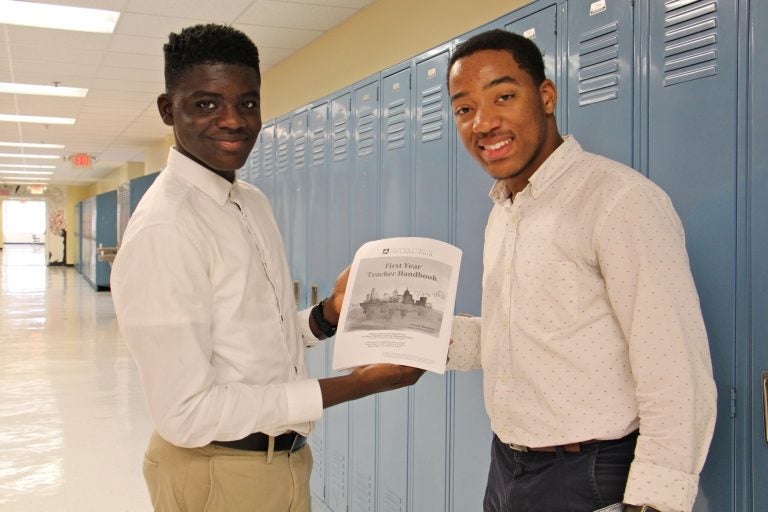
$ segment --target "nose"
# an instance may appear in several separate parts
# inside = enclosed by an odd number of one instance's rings
[[[493,106],[478,106],[476,109],[472,127],[475,133],[488,133],[499,127],[500,123],[500,117]]]
[[[225,105],[220,109],[220,114],[217,119],[217,126],[221,128],[233,130],[241,128],[245,126],[246,122],[245,118],[236,105]]]

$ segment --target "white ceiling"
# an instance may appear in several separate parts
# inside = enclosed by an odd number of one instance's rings
[[[100,34],[16,26],[0,24],[0,82],[89,88],[86,98],[64,98],[0,93],[0,114],[32,115],[76,118],[75,125],[52,125],[0,122],[0,141],[65,144],[64,150],[19,149],[0,146],[0,153],[55,154],[63,157],[59,160],[43,160],[0,158],[0,163],[19,163],[45,165],[57,162],[50,184],[84,185],[92,183],[128,161],[143,161],[146,148],[166,138],[171,130],[162,124],[157,113],[155,99],[164,88],[162,47],[169,33],[197,23],[214,22],[230,24],[248,34],[259,47],[262,73],[374,0],[49,0],[45,3],[112,10],[121,12],[114,34]],[[65,158],[74,153],[88,153],[95,157],[92,169],[73,169]]]

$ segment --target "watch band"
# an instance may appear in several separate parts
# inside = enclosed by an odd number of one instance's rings
[[[311,314],[321,332],[327,337],[331,337],[335,335],[337,329],[336,326],[332,326],[324,317],[323,312],[324,304],[327,299],[323,299],[311,310]]]

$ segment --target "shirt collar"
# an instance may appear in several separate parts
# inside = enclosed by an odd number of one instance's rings
[[[224,205],[228,198],[233,187],[233,184],[181,153],[174,147],[172,147],[168,156],[167,166],[164,172],[170,172],[175,176],[180,179],[187,182],[215,201],[218,205]]]
[[[534,199],[542,193],[554,182],[567,171],[571,164],[575,161],[582,151],[581,147],[573,135],[565,135],[562,143],[545,161],[534,173],[529,179],[529,183],[524,190],[529,190]],[[499,204],[503,203],[510,196],[504,180],[496,180],[489,194],[492,201]]]

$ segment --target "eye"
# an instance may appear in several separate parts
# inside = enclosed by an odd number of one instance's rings
[[[201,100],[196,103],[197,107],[205,111],[210,111],[214,110],[216,107],[216,103],[210,100]]]
[[[514,94],[510,93],[506,94],[501,94],[498,99],[499,102],[506,102],[512,100],[515,96]]]
[[[470,108],[466,106],[459,106],[461,107],[457,107],[454,111],[454,115],[457,117],[466,115],[470,110]]]
[[[246,109],[252,110],[258,108],[258,102],[257,102],[253,100],[244,100],[242,103],[242,107]]]

